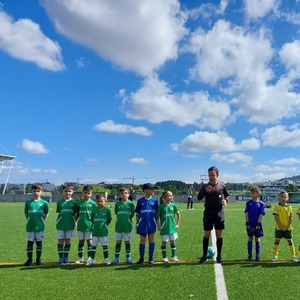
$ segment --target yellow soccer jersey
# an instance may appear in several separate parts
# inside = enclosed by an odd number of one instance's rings
[[[289,221],[290,217],[292,217],[292,206],[289,204],[288,204],[284,206],[280,204],[277,204],[274,208],[273,216],[274,215],[278,215],[280,223],[284,226],[287,226]],[[291,224],[290,226],[288,229],[288,230],[292,230],[293,228]],[[276,229],[281,230],[278,226],[276,222]]]

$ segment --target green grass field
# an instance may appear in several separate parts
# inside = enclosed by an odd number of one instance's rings
[[[195,210],[187,211],[185,204],[179,204],[182,217],[177,244],[177,253],[181,263],[161,264],[160,239],[157,233],[156,240],[155,265],[144,264],[143,266],[122,264],[113,266],[106,266],[102,264],[103,257],[102,247],[98,247],[96,256],[97,264],[90,266],[70,264],[61,266],[57,264],[57,246],[55,225],[56,215],[56,203],[50,203],[50,214],[46,226],[46,236],[43,246],[43,266],[22,267],[26,257],[26,244],[25,221],[23,211],[24,203],[0,203],[1,248],[0,255],[0,295],[5,299],[83,299],[87,298],[104,299],[181,299],[206,300],[217,299],[215,283],[214,265],[211,261],[203,265],[198,264],[199,258],[202,254],[202,225],[203,203],[194,203]],[[273,207],[267,210],[263,221],[265,235],[262,239],[262,262],[247,262],[247,239],[244,224],[244,203],[230,203],[226,208],[226,228],[224,232],[223,265],[223,271],[229,299],[286,299],[298,299],[300,293],[299,280],[300,263],[292,263],[286,241],[281,242],[278,262],[274,263],[269,261],[272,256],[273,246],[274,219],[272,215]],[[300,224],[295,213],[299,205],[294,205],[294,229],[293,236],[297,251],[300,241]],[[139,238],[135,233],[132,243],[132,257],[134,261],[138,261],[138,250]],[[114,257],[114,222],[110,226],[110,259]],[[77,236],[72,241],[72,246],[70,258],[73,262],[77,257]],[[123,245],[121,259],[125,259],[125,249]],[[170,255],[170,245],[167,251]]]

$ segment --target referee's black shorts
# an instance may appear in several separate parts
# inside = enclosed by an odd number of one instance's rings
[[[203,226],[205,231],[209,231],[215,228],[215,230],[223,230],[225,227],[225,220],[224,211],[223,209],[219,210],[209,210],[205,209],[204,211],[203,220]]]

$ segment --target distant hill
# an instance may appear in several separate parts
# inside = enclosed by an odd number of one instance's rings
[[[280,181],[283,180],[300,181],[300,175],[295,175],[297,176],[288,177],[280,179]]]

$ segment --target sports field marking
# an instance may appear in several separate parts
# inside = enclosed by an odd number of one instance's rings
[[[215,280],[217,295],[217,300],[228,300],[228,298],[225,280],[223,272],[223,269],[222,264],[216,263],[214,265]],[[215,232],[214,228],[211,232],[212,238],[212,243],[214,248],[216,249],[216,239]],[[214,260],[216,259],[215,257]]]

